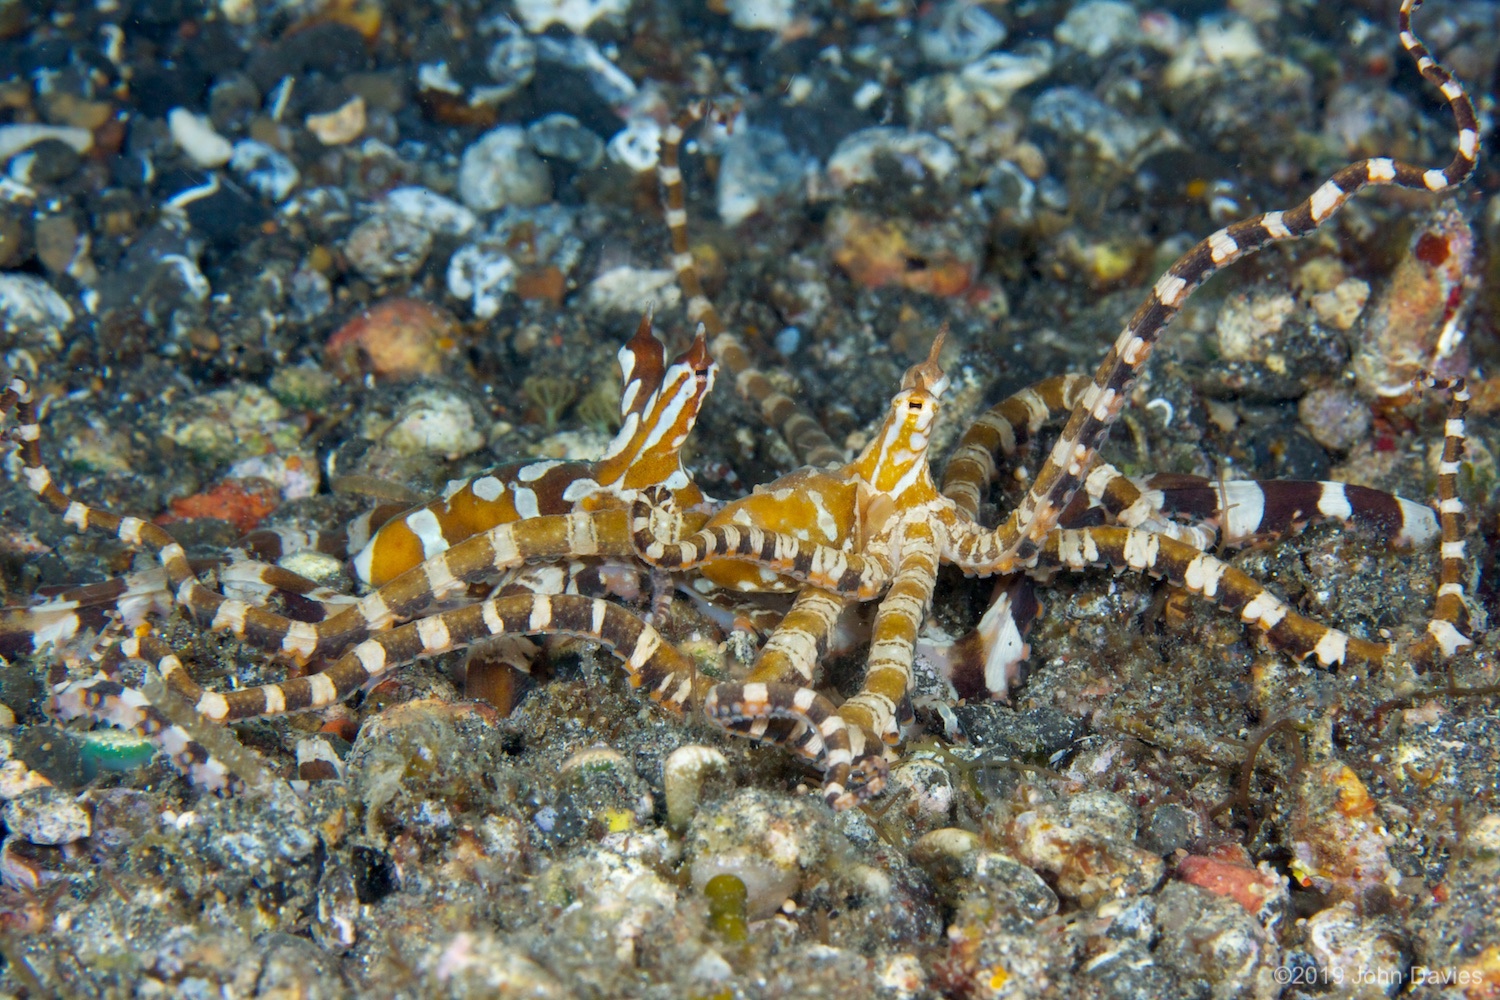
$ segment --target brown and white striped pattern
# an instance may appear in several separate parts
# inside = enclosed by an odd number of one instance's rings
[[[489,579],[529,562],[548,562],[580,557],[634,559],[624,510],[542,516],[499,526],[464,541],[402,575],[328,619],[314,623],[294,620],[211,590],[198,579],[183,550],[164,529],[136,518],[123,518],[73,500],[56,487],[39,454],[40,435],[28,387],[19,378],[11,383],[0,403],[17,410],[24,479],[33,492],[77,531],[94,530],[114,535],[127,544],[153,553],[162,565],[176,602],[191,611],[204,625],[304,663],[325,651],[338,650],[420,613],[432,603],[458,593],[470,582]],[[301,578],[269,566],[264,573],[289,585]]]
[[[197,787],[210,792],[233,792],[240,784],[223,764],[185,730],[172,722],[140,691],[102,675],[89,680],[68,684],[52,697],[53,714],[61,720],[84,718],[134,732],[148,739],[167,755],[173,766]]]
[[[860,553],[750,525],[716,524],[679,538],[681,522],[665,491],[647,491],[631,505],[630,531],[635,550],[650,564],[673,571],[695,568],[718,558],[754,562],[779,575],[855,600],[872,600],[885,589],[891,577],[890,562],[877,550]]]
[[[1005,573],[1029,565],[1095,462],[1098,447],[1126,401],[1131,386],[1162,333],[1195,288],[1220,269],[1273,243],[1303,237],[1317,230],[1355,193],[1370,186],[1394,186],[1432,192],[1444,192],[1465,180],[1475,168],[1479,149],[1479,131],[1473,107],[1460,85],[1431,56],[1410,30],[1410,14],[1417,0],[1404,0],[1399,14],[1401,42],[1424,77],[1441,91],[1455,118],[1458,140],[1454,158],[1442,169],[1425,169],[1386,158],[1365,159],[1338,170],[1304,202],[1289,210],[1264,213],[1221,229],[1194,246],[1163,274],[1112,345],[1089,386],[1083,392],[1059,438],[1019,507],[989,536],[973,534],[961,540],[960,563],[967,573]]]
[[[0,610],[0,656],[11,657],[35,653],[49,646],[60,646],[87,632],[98,632],[114,621],[131,628],[154,616],[167,615],[177,604],[164,569],[157,567],[114,579],[64,589],[41,602],[25,607]],[[238,560],[215,571],[216,561],[189,561],[194,573],[214,572],[227,597],[260,605],[275,600],[284,607],[287,618],[302,622],[319,622],[355,603],[355,599],[281,567],[250,560]]]
[[[1012,463],[1017,452],[1046,425],[1064,420],[1093,381],[1088,376],[1071,374],[1051,377],[1019,391],[989,408],[967,428],[945,469],[942,490],[968,518],[975,518],[985,494]],[[1142,498],[1136,485],[1109,464],[1097,460],[1079,492],[1058,516],[1058,524],[1078,528],[1088,517],[1083,505],[1095,504],[1117,516],[1117,520],[1164,533],[1202,548],[1212,544],[1211,533],[1160,517],[1155,509],[1131,509]]]
[[[539,634],[572,636],[598,641],[619,656],[633,687],[644,689],[648,697],[679,714],[690,699],[703,697],[708,682],[699,679],[692,661],[637,616],[609,601],[566,595],[508,595],[417,620],[361,642],[324,671],[306,677],[223,693],[204,690],[192,679],[181,659],[159,640],[132,639],[121,645],[123,655],[149,658],[171,688],[190,700],[202,716],[221,723],[328,707],[419,657],[439,655],[490,637]],[[94,687],[95,698],[75,712],[102,718],[120,706]]]
[[[828,699],[810,688],[783,684],[749,683],[721,683],[710,689],[703,704],[706,717],[734,733],[783,747],[824,773],[822,792],[830,807],[846,809],[884,790],[886,767],[883,757],[864,757],[858,771],[853,766],[855,753],[849,728]]]
[[[839,714],[849,724],[871,734],[874,740],[892,744],[899,741],[898,713],[904,712],[911,684],[915,646],[932,600],[939,562],[939,541],[932,523],[916,519],[904,528],[898,540],[899,561],[890,585],[877,610],[862,689],[839,707]]]
[[[814,467],[841,463],[843,454],[814,419],[797,402],[775,388],[763,372],[755,366],[742,340],[728,329],[704,292],[690,249],[684,184],[680,164],[680,150],[685,131],[711,111],[705,102],[693,102],[663,131],[658,171],[672,247],[672,263],[692,322],[701,324],[708,331],[713,355],[732,375],[737,393],[757,407],[765,423],[780,433],[799,460]]]
[[[1465,418],[1471,397],[1464,379],[1442,380],[1423,376],[1417,383],[1450,393],[1450,406],[1445,425],[1444,444],[1440,461],[1437,487],[1439,520],[1441,528],[1441,569],[1435,607],[1422,642],[1412,655],[1421,664],[1441,662],[1472,642],[1463,632],[1468,623],[1468,612],[1464,596],[1464,576],[1467,565],[1465,535],[1465,510],[1458,493],[1457,484],[1465,442]]]
[[[977,516],[982,500],[1002,472],[999,460],[1008,460],[1046,425],[1062,419],[1073,410],[1091,380],[1088,375],[1068,374],[1048,378],[1020,390],[986,410],[965,430],[947,463],[942,481],[942,492],[970,517]]]
[[[1084,529],[1058,529],[1047,538],[1039,554],[1038,566],[1078,570],[1106,566],[1137,571],[1169,582],[1214,603],[1262,632],[1274,646],[1299,660],[1313,654],[1320,666],[1379,665],[1388,651],[1387,645],[1357,638],[1302,617],[1285,602],[1253,579],[1214,556],[1154,533],[1123,527],[1097,527]]]
[[[827,649],[830,638],[845,604],[844,600],[829,592],[812,588],[800,590],[791,608],[779,623],[758,653],[746,682],[753,683],[784,683],[808,685],[813,684],[816,667]]]
[[[101,664],[101,671],[92,678],[57,685],[50,701],[50,714],[62,721],[84,718],[134,732],[148,739],[167,755],[170,762],[196,786],[210,792],[229,792],[237,789],[240,783],[227,767],[185,729],[171,721],[163,711],[142,692],[121,682],[117,670],[122,658],[162,659],[171,653],[166,644],[145,633],[112,645]]]
[[[707,526],[686,540],[679,540],[681,521],[669,497],[657,492],[632,505],[632,537],[644,561],[671,569],[725,560],[755,563],[766,570],[765,589],[780,590],[791,580],[800,588],[796,604],[776,630],[746,683],[719,690],[709,704],[711,718],[745,736],[785,744],[825,770],[825,796],[841,809],[884,787],[886,744],[898,742],[901,716],[906,714],[915,642],[930,603],[952,503],[938,495],[928,472],[927,451],[947,380],[936,362],[944,339],[940,332],[924,362],[909,369],[881,427],[855,461],[831,471],[800,470],[717,512]],[[861,691],[827,718],[823,698],[808,685],[845,597],[868,600],[883,593]],[[822,742],[835,730],[848,740],[848,750],[825,749]],[[769,530],[755,520],[759,513],[777,522],[794,521],[783,530]],[[764,508],[767,498],[783,506]]]
[[[1391,494],[1361,486],[1328,481],[1266,481],[1238,480],[1216,481],[1194,476],[1158,474],[1133,483],[1115,479],[1102,495],[1103,506],[1123,525],[1135,527],[1161,516],[1182,518],[1214,527],[1221,545],[1237,546],[1297,533],[1313,522],[1340,521],[1377,532],[1393,546],[1405,548],[1426,544],[1438,539],[1439,521],[1430,508]],[[1131,491],[1112,488],[1119,483],[1130,483]]]
[[[161,674],[209,719],[230,720],[327,706],[407,662],[504,634],[565,634],[597,639],[620,655],[633,684],[671,708],[701,697],[709,716],[737,733],[782,744],[825,772],[824,792],[835,807],[847,807],[877,792],[885,783],[885,740],[895,735],[910,674],[912,644],[927,610],[940,557],[973,574],[1112,566],[1156,575],[1231,610],[1296,658],[1314,656],[1321,665],[1380,662],[1391,649],[1309,621],[1261,585],[1201,549],[1148,526],[1163,512],[1222,518],[1252,495],[1244,485],[1207,491],[1198,483],[1163,486],[1141,506],[1139,487],[1105,476],[1088,492],[1121,505],[1117,513],[1142,525],[1057,528],[1095,465],[1097,448],[1161,332],[1194,288],[1216,270],[1266,245],[1314,232],[1359,188],[1382,184],[1442,192],[1472,172],[1479,145],[1473,111],[1461,89],[1409,32],[1411,0],[1401,10],[1402,41],[1425,77],[1440,87],[1458,122],[1458,153],[1446,169],[1425,171],[1381,157],[1340,169],[1302,205],[1230,225],[1193,248],[1160,278],[1090,381],[1079,389],[1067,425],[1020,507],[994,532],[976,526],[963,504],[938,496],[926,473],[928,425],[902,429],[902,463],[877,475],[863,466],[871,450],[840,473],[865,489],[889,474],[902,486],[864,499],[880,504],[879,526],[833,545],[805,545],[799,537],[750,524],[702,526],[673,511],[670,494],[617,511],[533,516],[474,536],[427,560],[338,616],[317,624],[292,621],[205,588],[171,535],[149,523],[92,509],[60,493],[40,458],[35,410],[26,384],[16,379],[0,396],[0,415],[15,410],[24,477],[31,490],[77,530],[102,530],[159,558],[178,602],[211,626],[303,661],[319,653],[342,654],[323,673],[242,691],[204,692],[169,650],[156,659]],[[509,595],[395,625],[464,586],[526,563],[598,556],[631,559],[637,551],[648,564],[683,567],[722,557],[758,563],[799,582],[865,600],[885,591],[864,690],[839,711],[807,683],[839,597],[804,603],[802,622],[758,668],[781,679],[711,686],[698,679],[691,663],[637,616],[607,601],[564,595]],[[1455,489],[1468,393],[1461,383],[1430,383],[1453,391],[1438,490],[1443,572],[1437,608],[1412,658],[1430,663],[1470,643],[1465,636],[1463,510]],[[1255,527],[1294,528],[1309,511],[1333,517],[1356,512],[1346,486],[1253,484],[1263,507]],[[160,732],[168,727],[108,675],[61,691],[58,708]],[[680,129],[669,133],[662,174],[680,276],[697,312],[704,301],[687,253],[680,171],[676,169]],[[965,502],[994,474],[975,454],[954,479]],[[1013,432],[1054,407],[1042,398],[1040,408],[1001,415]],[[752,389],[748,393],[785,429],[790,419]],[[1401,507],[1402,534],[1415,536],[1418,517]],[[914,382],[941,384],[934,358]],[[196,760],[176,736],[174,754]]]

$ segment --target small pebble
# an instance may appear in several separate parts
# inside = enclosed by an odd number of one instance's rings
[[[228,167],[263,197],[278,203],[284,201],[300,181],[300,173],[290,158],[270,145],[254,140],[242,140],[234,144]]]
[[[1368,283],[1355,277],[1340,282],[1328,291],[1314,293],[1311,297],[1311,303],[1320,321],[1340,330],[1350,330],[1356,323],[1370,297],[1371,289]]]
[[[507,99],[531,82],[535,74],[537,55],[535,43],[518,30],[514,30],[494,45],[485,61],[485,67],[494,83],[491,87],[483,88],[482,92],[487,103],[497,104]]]
[[[419,271],[426,260],[432,244],[432,231],[402,217],[381,213],[362,222],[350,233],[344,245],[345,254],[353,268],[366,278],[377,283],[391,279],[409,277]]]
[[[313,455],[290,453],[277,453],[268,455],[254,456],[238,461],[230,466],[226,477],[233,479],[250,479],[263,480],[275,486],[284,500],[289,500],[312,496],[318,492],[320,481],[320,466]]]
[[[823,856],[826,822],[809,800],[776,796],[760,791],[744,791],[700,808],[690,826],[684,846],[692,886],[699,893],[713,877],[725,874],[736,876],[746,887],[749,920],[763,919],[777,911],[785,900],[795,894],[805,870],[816,870]]]
[[[516,14],[530,34],[539,34],[552,24],[560,24],[576,35],[581,35],[600,18],[622,19],[629,9],[629,0],[517,0],[515,7]]]
[[[1281,993],[1274,977],[1282,952],[1268,932],[1239,905],[1230,899],[1184,883],[1172,881],[1155,896],[1159,943],[1151,950],[1155,961],[1178,972],[1186,982],[1203,983],[1202,990],[1190,995],[1209,997],[1275,997]],[[1189,995],[1186,990],[1177,989],[1165,995]]]
[[[724,5],[735,27],[747,31],[765,31],[780,32],[787,28],[792,20],[795,9],[794,0],[726,0]]]
[[[304,123],[309,131],[325,146],[334,146],[347,144],[359,137],[365,130],[367,118],[365,100],[361,95],[355,95],[339,107],[329,112],[307,116]]]
[[[779,331],[775,336],[773,342],[776,349],[783,357],[789,357],[795,353],[800,345],[801,337],[801,330],[794,326],[788,326]]]
[[[75,842],[91,836],[91,816],[67,793],[55,788],[38,788],[10,801],[4,807],[4,820],[8,829],[31,843],[41,845],[61,845]]]
[[[932,9],[932,13],[925,17],[918,38],[922,54],[928,61],[940,66],[956,67],[972,61],[1001,44],[1006,36],[1005,26],[983,7],[968,0],[951,0]]]
[[[181,107],[171,109],[168,115],[168,123],[171,134],[176,143],[198,167],[211,168],[221,166],[229,162],[233,154],[233,144],[215,130],[208,119]]]
[[[1303,426],[1314,440],[1330,451],[1342,453],[1348,451],[1367,437],[1372,423],[1370,406],[1351,389],[1330,386],[1312,389],[1298,402],[1298,415]]]
[[[489,212],[506,205],[533,206],[551,200],[552,186],[550,173],[545,165],[528,146],[525,131],[520,127],[507,125],[491,130],[464,151],[459,168],[458,191],[462,202],[476,212]]]
[[[1230,298],[1220,313],[1215,327],[1220,355],[1226,360],[1264,362],[1274,355],[1282,339],[1280,335],[1297,306],[1295,298],[1285,291],[1274,290],[1252,293],[1237,293]]]
[[[923,822],[940,821],[948,818],[956,800],[957,792],[950,773],[939,761],[921,757],[913,757],[893,767],[889,778],[892,788],[907,792],[906,807],[909,814]]]
[[[1091,907],[1106,898],[1139,894],[1150,890],[1161,880],[1165,869],[1161,858],[1134,845],[1134,813],[1120,797],[1107,792],[1086,792],[1072,797],[1063,805],[1044,804],[1015,816],[1004,830],[1012,855],[1027,867],[1053,875],[1058,895]]]
[[[1250,914],[1266,925],[1279,918],[1289,907],[1289,897],[1286,878],[1275,871],[1269,863],[1263,862],[1257,867],[1242,846],[1235,844],[1217,846],[1204,855],[1189,855],[1180,860],[1174,874],[1180,880],[1234,899]]]
[[[450,460],[472,453],[484,445],[485,437],[478,427],[472,408],[461,396],[441,389],[423,389],[403,401],[398,419],[383,436],[384,443],[400,455],[439,454]]]
[[[619,313],[639,317],[654,303],[657,308],[663,310],[673,308],[681,298],[674,272],[668,270],[650,270],[621,266],[606,271],[589,283],[584,292],[584,301],[587,308],[596,313]]]
[[[811,164],[803,157],[793,152],[787,138],[779,132],[753,127],[737,130],[727,143],[720,164],[717,192],[717,207],[720,217],[726,225],[734,226],[756,214],[784,202],[797,203]]]
[[[1128,3],[1118,0],[1088,0],[1070,10],[1066,18],[1054,31],[1054,39],[1079,50],[1094,59],[1101,58],[1112,49],[1124,47],[1135,42],[1141,37],[1140,14]]]
[[[31,212],[16,206],[0,203],[0,270],[9,270],[21,266],[28,258],[32,250],[31,229]]]
[[[940,180],[952,173],[958,166],[958,156],[952,145],[935,135],[890,127],[872,127],[855,132],[841,141],[827,162],[827,174],[837,190],[842,191],[857,185],[873,183],[877,178],[876,164],[879,159],[890,158],[920,166],[931,177]]]
[[[598,164],[604,155],[604,142],[597,134],[585,127],[574,117],[564,114],[550,114],[526,127],[526,136],[537,154],[575,164],[582,169],[590,169]]]
[[[0,273],[0,346],[44,347],[50,350],[61,349],[63,332],[72,322],[74,314],[68,302],[39,277],[22,273]]]
[[[333,306],[333,290],[331,281],[323,272],[306,267],[299,267],[291,276],[288,289],[288,305],[294,316],[303,322],[309,322],[325,315]]]
[[[74,272],[82,254],[86,261],[87,238],[79,231],[78,224],[69,215],[52,215],[37,219],[34,230],[34,237],[37,258],[49,272],[55,275],[66,275]],[[92,273],[92,264],[87,268]]]
[[[1204,17],[1198,21],[1195,34],[1182,45],[1163,75],[1162,82],[1170,89],[1176,90],[1195,82],[1222,74],[1226,66],[1239,66],[1265,57],[1265,50],[1252,23],[1245,18],[1234,16]]]
[[[498,313],[505,294],[515,290],[518,269],[511,257],[500,249],[486,244],[468,244],[458,250],[450,259],[446,274],[446,285],[448,293],[455,298],[468,303],[475,316],[481,319],[490,319]]]
[[[15,154],[47,139],[55,139],[66,143],[79,153],[88,152],[92,147],[94,139],[93,134],[89,129],[43,124],[7,124],[0,127],[0,164],[8,162]]]
[[[1317,963],[1324,982],[1348,984],[1349,990],[1342,994],[1362,1000],[1373,1000],[1393,994],[1393,990],[1405,982],[1408,947],[1380,918],[1361,917],[1352,903],[1344,902],[1315,913],[1303,923],[1308,949]]]
[[[294,448],[302,434],[296,423],[285,420],[285,410],[273,396],[258,384],[239,383],[228,387],[182,400],[164,421],[163,434],[206,464],[215,465],[245,457]]]
[[[246,230],[259,225],[268,215],[266,207],[255,195],[238,184],[224,183],[217,174],[194,171],[178,171],[162,185],[168,195],[165,203],[183,212],[198,234],[222,246],[238,247]]]
[[[384,211],[390,215],[422,227],[435,234],[461,237],[467,235],[474,227],[477,221],[475,214],[461,204],[427,188],[418,186],[407,186],[394,189],[386,193],[383,202]]]
[[[68,143],[56,138],[46,138],[11,160],[9,173],[15,179],[30,186],[38,186],[55,184],[65,180],[77,170],[82,161],[80,155]]]
[[[674,750],[667,758],[663,766],[663,786],[669,827],[678,831],[685,830],[698,808],[705,782],[711,777],[724,774],[729,765],[721,752],[714,748],[700,745],[689,745]]]
[[[607,152],[611,159],[638,173],[654,170],[657,165],[661,138],[661,127],[653,118],[641,117],[630,120],[626,127],[614,135],[607,144]]]

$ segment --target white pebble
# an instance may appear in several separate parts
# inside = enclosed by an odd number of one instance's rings
[[[458,192],[465,205],[478,212],[492,211],[506,205],[533,206],[550,201],[552,194],[551,177],[546,165],[528,148],[524,129],[508,125],[496,128],[486,133],[464,151],[458,175]]]
[[[795,353],[800,343],[801,332],[796,326],[788,326],[779,331],[774,338],[774,345],[779,354],[784,357],[788,357]]]
[[[652,118],[640,117],[631,120],[626,127],[612,137],[607,145],[607,153],[611,159],[624,165],[633,171],[639,173],[655,169],[658,163],[661,135],[661,127]]]
[[[1112,49],[1120,48],[1133,43],[1141,37],[1140,16],[1131,5],[1120,0],[1089,0],[1070,11],[1063,22],[1054,30],[1054,38],[1059,42],[1081,51],[1093,58],[1100,58]]]
[[[622,313],[638,317],[653,303],[658,310],[673,308],[681,300],[674,272],[666,269],[650,270],[621,266],[603,272],[587,286],[584,295],[585,306],[596,313]]]
[[[791,24],[795,7],[793,0],[728,0],[727,7],[733,25],[742,30],[759,30],[780,32]]]
[[[61,845],[75,842],[89,837],[91,833],[91,817],[69,794],[53,788],[39,788],[7,803],[4,810],[4,823],[14,834],[34,844],[43,845]]]
[[[421,454],[435,452],[451,460],[475,451],[484,444],[485,438],[478,428],[471,407],[461,398],[441,390],[424,390],[415,393],[404,402],[401,419],[384,435],[383,442],[400,454]]]
[[[83,128],[34,124],[13,124],[0,127],[0,164],[4,162],[17,153],[47,139],[56,139],[66,143],[79,153],[87,152],[91,148],[93,141],[92,131]]]
[[[41,342],[54,349],[61,346],[61,332],[73,321],[73,312],[67,301],[40,278],[33,275],[18,273],[0,273],[0,331],[8,335],[20,333],[24,343],[34,344]]]
[[[430,233],[453,236],[464,236],[472,230],[477,220],[474,213],[459,203],[422,186],[405,186],[389,191],[384,197],[385,212],[427,229]]]
[[[469,303],[476,317],[487,320],[499,311],[504,295],[514,288],[517,269],[510,257],[498,249],[479,244],[468,244],[458,250],[450,259],[446,275],[447,290],[451,296]]]
[[[168,123],[171,134],[176,143],[196,165],[206,168],[222,166],[231,160],[234,150],[230,141],[215,131],[208,119],[181,107],[171,109],[168,115]]]
[[[935,64],[950,67],[957,67],[978,58],[1004,41],[1006,34],[1005,26],[982,7],[964,0],[956,0],[940,8],[936,15],[924,18],[927,23],[918,34],[920,48],[924,57]]]
[[[263,196],[278,203],[286,199],[300,181],[300,172],[287,156],[273,147],[255,140],[243,140],[235,143],[229,165],[231,170],[242,177],[247,184]]]
[[[560,24],[576,34],[582,34],[597,20],[602,17],[622,18],[629,9],[629,0],[516,0],[515,7],[516,13],[529,33],[539,34],[552,24]]]
[[[727,759],[715,748],[695,744],[678,748],[669,755],[663,766],[663,784],[669,827],[679,832],[685,830],[696,812],[704,783],[710,777],[724,774],[728,769]]]
[[[933,178],[942,180],[958,166],[957,154],[949,143],[932,134],[891,127],[871,127],[854,132],[839,143],[827,164],[827,175],[839,191],[876,180],[876,159],[882,155],[917,163]]]

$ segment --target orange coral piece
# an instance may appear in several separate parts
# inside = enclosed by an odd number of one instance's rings
[[[170,501],[171,513],[158,519],[159,523],[196,518],[214,518],[232,523],[240,533],[248,533],[280,504],[279,492],[273,485],[263,480],[249,479],[232,479],[222,481],[207,491]]]
[[[829,218],[828,240],[834,262],[854,280],[870,288],[898,284],[912,290],[940,296],[963,294],[974,281],[975,264],[937,245],[937,233],[928,234],[932,239],[924,240],[897,221],[879,219],[857,211],[838,211]],[[934,244],[925,248],[918,243]]]
[[[1344,815],[1353,818],[1363,818],[1374,814],[1376,806],[1366,787],[1356,774],[1346,766],[1340,766],[1331,777],[1338,791],[1337,809]]]
[[[1275,898],[1283,889],[1279,878],[1269,872],[1254,867],[1249,856],[1237,845],[1227,845],[1204,855],[1191,855],[1183,859],[1176,868],[1176,876],[1182,881],[1233,899],[1253,916],[1258,916],[1269,901]]]
[[[352,318],[329,338],[325,350],[330,366],[336,373],[347,376],[364,370],[385,378],[406,378],[439,373],[454,353],[458,327],[453,317],[443,309],[419,300],[399,297],[383,300]]]

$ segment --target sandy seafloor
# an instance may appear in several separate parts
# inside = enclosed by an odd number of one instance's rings
[[[416,664],[331,713],[200,729],[253,752],[248,791],[205,795],[141,743],[49,719],[49,685],[92,671],[92,633],[0,669],[6,790],[0,869],[0,993],[19,996],[1046,997],[1500,997],[1500,674],[1493,635],[1497,495],[1500,176],[1487,161],[1457,194],[1369,192],[1312,238],[1240,263],[1196,293],[1147,368],[1104,454],[1127,473],[1343,480],[1430,501],[1443,425],[1441,399],[1392,397],[1424,365],[1477,380],[1464,476],[1475,644],[1444,671],[1318,669],[1267,649],[1232,617],[1132,574],[1089,573],[1045,582],[1027,678],[1007,703],[950,703],[932,677],[946,640],[972,628],[993,588],[945,571],[919,655],[917,721],[886,795],[837,815],[811,793],[819,778],[787,755],[663,713],[629,690],[613,658],[586,643],[550,643],[521,692],[465,701],[460,653]],[[335,531],[378,496],[431,495],[446,481],[519,456],[590,457],[605,445],[618,386],[613,356],[649,303],[672,351],[691,335],[671,274],[652,161],[652,128],[698,96],[737,110],[733,128],[697,131],[684,159],[694,252],[713,300],[761,366],[848,449],[865,441],[901,378],[946,323],[949,388],[936,457],[982,408],[1040,377],[1092,369],[1157,274],[1196,239],[1253,211],[1294,205],[1344,162],[1374,154],[1440,167],[1453,148],[1452,118],[1398,48],[1391,3],[870,2],[523,0],[511,3],[0,0],[0,359],[44,400],[43,451],[61,487],[104,509],[166,521],[195,557],[222,556],[253,523]],[[1369,532],[1324,525],[1224,554],[1312,618],[1369,638],[1407,638],[1424,626],[1436,586],[1436,553],[1392,551]],[[147,570],[115,539],[76,536],[10,478],[0,488],[0,598],[24,606],[39,589]],[[722,377],[689,444],[688,465],[707,492],[729,499],[792,468],[792,453]],[[1500,49],[1500,4],[1432,0],[1417,27],[1491,117]],[[286,664],[176,618],[158,621],[203,683],[223,689],[285,677]],[[679,601],[665,630],[708,670],[740,671],[714,624]],[[836,697],[857,689],[865,651],[857,639],[825,660],[819,684]],[[693,744],[723,755],[696,794],[663,762]],[[295,749],[309,739],[330,750],[341,776],[302,781]],[[1018,501],[1013,487],[991,497],[990,523]]]

